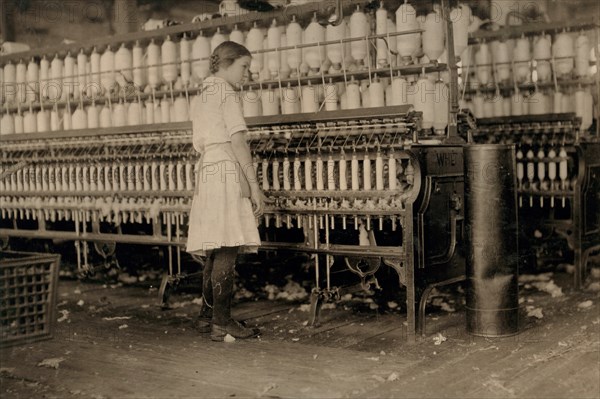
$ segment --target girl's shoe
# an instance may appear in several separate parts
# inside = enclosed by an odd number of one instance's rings
[[[260,330],[257,328],[249,328],[244,326],[240,323],[232,319],[226,324],[222,325],[212,324],[211,332],[210,336],[211,340],[220,342],[224,341],[226,335],[228,334],[237,339],[245,339],[255,337],[260,334]]]
[[[211,332],[212,318],[212,308],[207,305],[205,301],[203,301],[201,309],[197,318],[194,322],[194,326],[197,331],[201,333],[207,333]]]
[[[198,317],[195,322],[194,325],[195,329],[200,333],[207,333],[211,332],[211,318]]]

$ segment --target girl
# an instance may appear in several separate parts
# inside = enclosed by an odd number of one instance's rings
[[[193,147],[202,154],[197,168],[196,187],[190,215],[187,248],[188,253],[207,257],[203,272],[203,306],[197,327],[206,333],[210,329],[212,340],[222,341],[227,334],[237,338],[249,338],[259,334],[259,330],[248,328],[232,319],[230,310],[235,264],[238,252],[255,252],[260,243],[256,219],[262,215],[266,198],[259,187],[246,137],[247,131],[238,90],[247,78],[251,57],[250,52],[243,46],[227,40],[215,48],[210,58],[210,71],[212,75],[204,79],[201,93],[193,106]]]

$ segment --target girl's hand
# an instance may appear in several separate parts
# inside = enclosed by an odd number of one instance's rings
[[[266,197],[261,189],[256,189],[251,192],[251,199],[254,216],[258,218],[264,214],[265,204],[270,204],[274,203],[274,201]]]

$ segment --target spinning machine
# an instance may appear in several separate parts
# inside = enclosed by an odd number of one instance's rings
[[[575,267],[574,286],[580,289],[585,280],[587,260],[591,252],[600,250],[600,139],[580,132],[581,119],[572,113],[477,119],[477,132],[474,136],[475,142],[502,143],[512,143],[517,145],[516,153],[520,235],[520,254],[541,262],[565,262],[569,251],[573,252],[572,261]]]
[[[316,288],[314,301],[339,297],[339,292],[332,286],[329,273],[333,256],[343,256],[349,269],[360,276],[365,288],[382,263],[398,271],[400,283],[408,289],[408,303],[423,300],[418,294],[430,284],[436,284],[462,276],[462,259],[458,251],[462,237],[463,167],[461,146],[442,144],[438,137],[418,138],[419,117],[404,106],[366,109],[360,112],[332,111],[298,117],[285,123],[264,121],[249,131],[251,149],[256,157],[259,181],[268,196],[277,202],[267,210],[260,223],[264,226],[263,249],[302,251],[315,254],[315,282],[320,285],[325,276],[325,287]],[[164,245],[176,253],[170,260],[170,275],[179,274],[180,249],[185,243],[187,218],[193,191],[195,154],[192,147],[189,122],[144,126],[143,132],[130,128],[113,128],[90,135],[74,131],[62,137],[4,141],[3,146],[9,177],[3,181],[1,236],[73,240],[76,244],[80,271],[88,271],[88,244],[110,261],[117,243]],[[358,243],[341,243],[336,233],[354,230]]]
[[[479,30],[471,33],[469,48],[464,53],[461,75],[464,80],[462,106],[471,109],[477,120],[472,139],[477,143],[516,144],[516,151],[520,236],[519,250],[524,262],[533,262],[534,264],[572,262],[575,270],[574,285],[579,289],[585,281],[587,260],[591,252],[600,250],[600,176],[599,172],[600,130],[598,123],[598,95],[600,91],[600,71],[597,66],[600,30],[596,19],[585,18],[580,20],[561,22],[539,22],[506,26],[495,30]],[[568,255],[572,251],[574,255],[571,262]]]

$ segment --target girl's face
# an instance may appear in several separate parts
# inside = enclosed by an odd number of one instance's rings
[[[218,72],[222,72],[222,77],[229,83],[236,88],[240,88],[249,78],[249,68],[251,60],[251,56],[244,56],[236,59],[228,68],[223,68]]]

